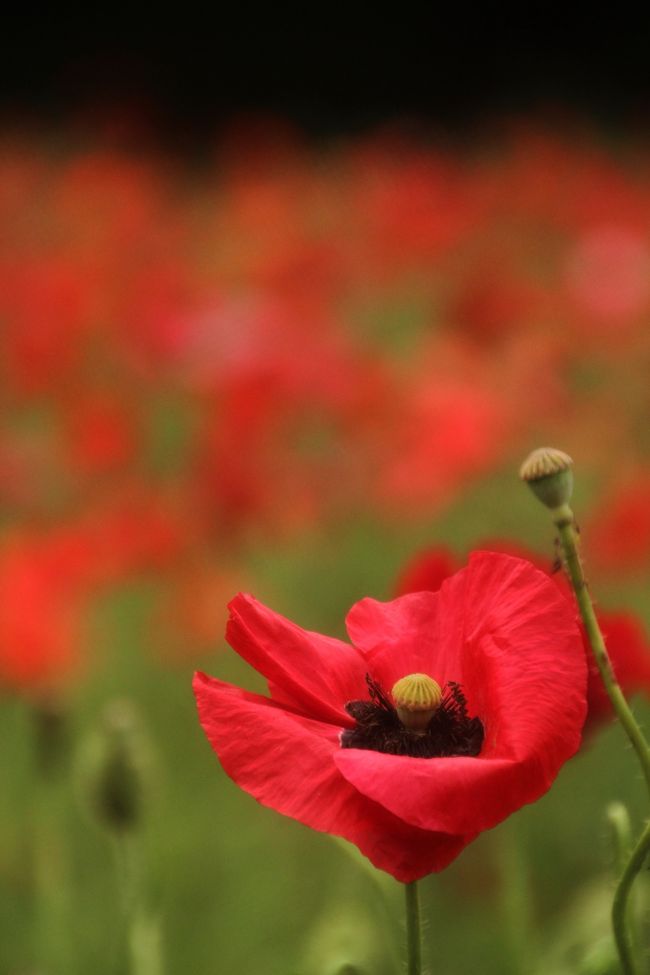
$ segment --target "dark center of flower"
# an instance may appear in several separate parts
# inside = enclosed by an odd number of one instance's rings
[[[371,700],[354,700],[345,705],[346,710],[355,720],[355,727],[341,732],[341,747],[373,750],[385,753],[424,758],[479,755],[485,734],[480,718],[470,718],[467,713],[467,702],[459,684],[450,680],[443,689],[431,678],[423,674],[413,674],[397,682],[392,691],[392,701],[377,682],[365,675]]]

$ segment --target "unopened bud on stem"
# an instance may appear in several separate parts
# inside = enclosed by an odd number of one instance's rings
[[[95,737],[92,750],[87,760],[92,804],[98,816],[110,830],[121,832],[136,828],[142,815],[143,797],[149,764],[146,743],[143,738],[138,716],[130,702],[126,700],[114,700],[105,710],[101,729]]]

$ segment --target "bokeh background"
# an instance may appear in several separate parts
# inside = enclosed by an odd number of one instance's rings
[[[628,612],[647,628],[650,543],[650,149],[645,122],[647,94],[637,34],[613,48],[607,38],[551,49],[536,31],[510,29],[489,47],[480,42],[484,24],[442,34],[430,24],[391,25],[361,40],[333,23],[312,36],[279,25],[260,32],[94,24],[57,33],[46,17],[36,27],[15,17],[3,61],[0,136],[0,392],[3,420],[0,442],[0,755],[0,972],[13,975],[123,972],[123,890],[137,890],[140,952],[166,972],[334,974],[345,961],[380,975],[395,971],[401,911],[400,885],[368,869],[346,846],[259,807],[222,773],[198,725],[189,683],[197,667],[256,690],[262,683],[224,644],[226,602],[243,588],[307,628],[341,636],[347,608],[364,594],[389,599],[405,566],[424,547],[444,544],[460,561],[477,544],[524,544],[551,565],[555,556],[552,529],[515,474],[522,457],[538,444],[557,444],[576,459],[576,501],[590,581],[600,607]],[[446,872],[423,882],[430,959],[435,973],[608,972],[611,968],[607,917],[614,859],[604,811],[614,798],[627,804],[637,827],[644,813],[641,784],[621,731],[604,720],[544,799],[478,839]],[[122,843],[107,819],[105,772],[126,741],[137,784],[137,821]],[[639,679],[638,712],[650,714]]]

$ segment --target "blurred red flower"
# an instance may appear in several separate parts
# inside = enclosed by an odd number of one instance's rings
[[[606,571],[619,573],[645,569],[650,558],[650,471],[641,468],[634,477],[617,484],[591,515],[588,528],[592,555],[597,566]]]
[[[598,610],[597,616],[618,681],[626,695],[642,691],[650,696],[650,643],[640,622],[631,612],[609,612]],[[397,596],[420,591],[437,591],[443,583],[458,567],[457,560],[445,546],[437,546],[421,551],[407,564],[399,576],[395,590]],[[588,666],[587,701],[588,705],[587,726],[591,729],[600,722],[613,717],[613,711],[592,654],[584,627],[579,623]],[[562,572],[553,573],[550,559],[546,560],[515,544],[503,541],[492,541],[481,547],[526,559],[550,575],[569,603],[573,606],[573,594],[567,579]]]
[[[61,530],[55,533],[40,536],[16,532],[4,540],[0,555],[0,585],[3,595],[0,607],[0,686],[33,693],[48,691],[67,682],[80,665],[80,651],[83,644],[89,599],[88,569],[91,557],[80,536],[72,531]]]
[[[467,567],[448,579],[437,593],[418,592],[383,604],[367,597],[353,607],[346,622],[353,645],[304,630],[244,594],[233,599],[227,637],[233,648],[268,680],[271,700],[199,673],[193,681],[202,725],[227,774],[261,803],[321,831],[343,836],[355,844],[374,864],[405,883],[446,867],[479,832],[492,827],[524,804],[536,800],[549,788],[563,763],[578,749],[585,712],[586,666],[578,631],[569,605],[547,578],[529,563],[505,555],[476,553]],[[430,674],[462,710],[461,720],[482,734],[466,747],[418,752],[422,738],[402,729],[389,695],[395,682],[408,674]],[[364,714],[390,731],[364,743]]]

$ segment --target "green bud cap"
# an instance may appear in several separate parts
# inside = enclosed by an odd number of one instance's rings
[[[150,761],[147,747],[137,713],[129,700],[118,699],[109,703],[104,712],[101,724],[89,746],[85,763],[91,804],[98,819],[110,830],[119,833],[138,828],[142,814]]]
[[[564,452],[558,449],[550,447],[543,447],[535,450],[527,457],[521,466],[519,472],[521,479],[525,481],[540,501],[548,508],[555,509],[568,503],[571,497],[573,489],[572,458]]]
[[[397,681],[392,689],[392,695],[398,715],[403,725],[410,731],[416,734],[424,734],[431,719],[441,703],[442,697],[442,691],[439,684],[431,677],[422,673],[416,673],[406,676]]]

